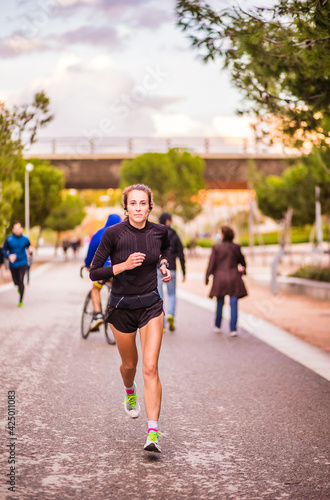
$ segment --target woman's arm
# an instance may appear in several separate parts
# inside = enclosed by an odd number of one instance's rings
[[[241,249],[242,248],[238,247],[239,251],[238,259],[238,263],[241,264],[241,265],[244,269],[244,274],[246,274],[246,261],[244,256],[241,251]]]
[[[126,271],[142,265],[146,255],[140,252],[136,252],[130,255],[127,260],[121,263],[104,267],[103,267],[109,256],[113,248],[112,236],[110,231],[105,231],[105,232],[95,254],[90,270],[89,276],[92,281],[106,280],[125,271]]]
[[[160,252],[160,260],[168,262],[170,255],[170,242],[168,234],[168,231],[166,226],[162,226],[164,233],[163,231],[162,242]]]
[[[167,266],[161,264],[167,264],[168,266],[168,260],[170,256],[170,242],[167,229],[165,225],[164,227],[164,231],[165,230],[163,235],[161,249],[160,262],[160,266],[159,266],[162,276],[163,276],[162,281],[167,282],[169,282],[171,278],[171,273]]]
[[[213,247],[212,250],[212,251],[207,269],[205,279],[205,284],[208,285],[210,275],[214,275],[215,259],[215,252]]]

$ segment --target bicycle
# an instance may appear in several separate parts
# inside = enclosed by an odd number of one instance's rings
[[[93,319],[94,309],[91,296],[91,289],[87,294],[84,303],[81,320],[81,334],[84,339],[87,339],[90,333],[91,333],[90,326]],[[102,315],[107,310],[110,297],[111,287],[111,282],[106,281],[100,290],[101,302],[101,311]],[[105,336],[108,344],[115,345],[116,343],[108,323],[105,321],[100,327],[104,329]],[[80,275],[83,279],[83,271],[86,266],[82,266],[80,270]],[[98,329],[94,331],[99,331],[99,328]]]

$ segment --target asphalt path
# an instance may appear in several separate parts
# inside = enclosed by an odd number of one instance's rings
[[[329,382],[243,330],[236,339],[214,333],[212,327],[213,313],[183,300],[178,301],[177,332],[164,335],[160,363],[160,373],[163,386],[163,403],[160,421],[162,454],[156,455],[143,451],[146,434],[146,415],[143,407],[140,418],[133,420],[126,416],[122,404],[124,396],[119,370],[119,357],[116,347],[107,344],[104,335],[97,332],[84,341],[80,334],[80,317],[84,298],[90,286],[89,279],[80,280],[78,261],[53,264],[39,272],[32,273],[22,310],[17,307],[18,295],[13,286],[0,293],[1,460],[0,499],[117,499],[325,499],[330,499],[329,476],[329,442],[330,420]],[[137,379],[138,393],[142,395],[143,381],[139,362]],[[8,418],[15,415],[15,428],[8,424]],[[16,491],[10,492],[10,475]]]

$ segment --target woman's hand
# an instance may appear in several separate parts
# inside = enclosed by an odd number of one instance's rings
[[[125,262],[125,268],[128,270],[130,270],[142,265],[143,261],[145,260],[146,254],[139,252],[134,252],[136,253],[131,254]]]
[[[171,277],[171,273],[169,269],[164,266],[162,266],[161,265],[160,270],[163,276],[162,281],[166,283],[170,281]]]

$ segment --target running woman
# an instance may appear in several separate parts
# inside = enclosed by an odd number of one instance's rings
[[[131,418],[137,418],[140,413],[140,406],[137,400],[135,378],[138,356],[136,344],[136,335],[139,328],[143,361],[144,399],[148,422],[148,433],[144,447],[146,451],[160,452],[158,424],[161,404],[162,389],[158,371],[158,362],[162,339],[164,318],[163,303],[157,289],[157,266],[160,270],[166,283],[172,278],[168,266],[168,261],[170,244],[166,226],[153,223],[147,220],[153,205],[151,189],[141,183],[126,188],[123,193],[123,203],[127,218],[122,222],[106,229],[92,262],[90,277],[93,281],[108,279],[113,277],[110,303],[106,318],[113,332],[122,362],[120,369],[125,388],[125,411]],[[107,267],[102,267],[110,255],[111,265]]]
[[[4,256],[9,259],[9,266],[14,284],[18,287],[19,297],[18,307],[23,307],[24,285],[24,277],[28,269],[28,259],[27,252],[32,253],[32,247],[28,238],[22,234],[23,230],[21,223],[18,221],[13,224],[12,234],[6,238],[2,251]]]

